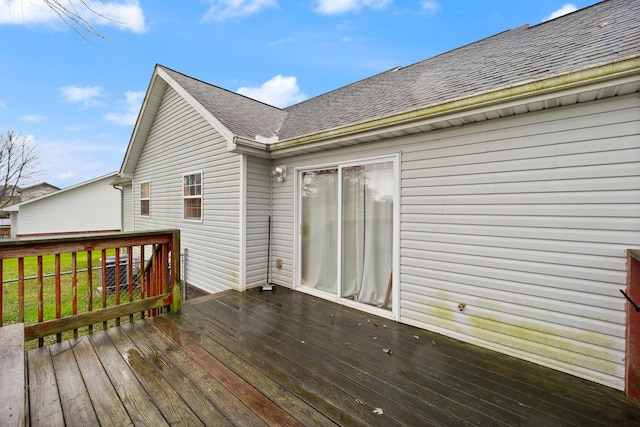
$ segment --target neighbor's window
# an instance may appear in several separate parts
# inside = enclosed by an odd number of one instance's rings
[[[202,220],[202,172],[197,173],[187,174],[183,175],[183,219]]]
[[[150,216],[150,181],[140,182],[140,216]]]

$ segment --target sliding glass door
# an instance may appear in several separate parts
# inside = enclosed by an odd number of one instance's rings
[[[302,230],[301,259],[301,283],[306,286],[335,294],[337,292],[338,264],[336,256],[338,248],[338,168],[302,172],[301,182],[302,202],[302,215],[301,226]]]
[[[300,259],[301,285],[327,292],[342,298],[392,310],[391,294],[394,228],[394,190],[395,186],[394,161],[385,161],[374,161],[358,164],[347,164],[330,168],[304,171],[300,173],[300,210],[301,232]]]
[[[393,188],[394,179],[392,162],[379,163],[346,167],[342,169],[342,293],[342,297],[368,304],[383,307],[387,296],[392,270],[393,250]],[[387,300],[386,308],[390,308],[390,301]]]

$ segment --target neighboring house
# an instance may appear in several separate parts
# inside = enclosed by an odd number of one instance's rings
[[[5,198],[2,202],[2,206],[5,206],[4,210],[0,209],[0,222],[3,225],[8,225],[9,216],[9,212],[6,211],[6,207],[38,197],[60,190],[61,189],[48,183],[44,182],[38,184],[32,185],[24,188],[9,186],[4,193]]]
[[[36,184],[26,187],[19,189],[19,197],[20,203],[34,198],[43,196],[60,190],[60,188],[45,182],[41,182],[43,183]]]
[[[121,202],[121,191],[113,187],[110,183],[118,176],[115,172],[88,181],[11,206],[5,209],[11,216],[11,238],[39,237],[66,234],[122,231]]]
[[[124,194],[124,230],[179,227],[182,248],[187,249],[186,282],[211,292],[256,287],[269,281],[547,366],[620,389],[625,388],[625,301],[619,290],[626,288],[625,249],[640,246],[640,0],[610,0],[535,26],[522,26],[406,67],[399,67],[284,109],[269,106],[161,66],[156,66],[120,171]],[[273,222],[269,264],[267,260],[270,216]]]

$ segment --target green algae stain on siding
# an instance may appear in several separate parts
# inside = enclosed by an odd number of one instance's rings
[[[591,332],[572,333],[568,331],[562,336],[558,336],[558,331],[546,328],[535,322],[521,322],[517,324],[506,323],[503,319],[486,315],[482,317],[476,316],[469,316],[469,324],[474,327],[472,334],[478,338],[530,352],[549,359],[550,364],[556,361],[566,364],[575,365],[618,377],[620,366],[614,361],[616,356],[613,344],[605,335]]]
[[[239,285],[238,273],[234,271],[232,272],[231,273],[229,279],[230,282],[236,285]]]
[[[436,298],[434,298],[431,304],[430,313],[435,316],[439,317],[445,320],[453,322],[455,321],[455,313],[451,308],[455,305],[449,301],[449,294],[447,291],[439,290],[436,293]]]

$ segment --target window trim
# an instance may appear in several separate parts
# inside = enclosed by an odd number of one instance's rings
[[[151,184],[150,180],[143,180],[145,181],[140,181],[138,184],[139,200],[140,204],[139,205],[139,216],[148,218],[149,216],[150,218],[151,196]],[[142,185],[147,183],[148,187],[148,197],[144,198],[142,196]],[[148,207],[147,205],[148,210],[147,214],[143,214],[142,211],[142,203],[143,201],[147,201],[148,205]]]
[[[203,173],[200,169],[199,171],[195,171],[183,173],[181,178],[182,212],[182,217],[183,221],[194,222],[203,222],[204,206],[204,178]],[[200,175],[200,195],[190,196],[184,194],[185,184],[185,177],[193,175]],[[186,217],[185,205],[185,201],[189,199],[200,199],[200,217],[198,218],[193,217],[191,218]]]

